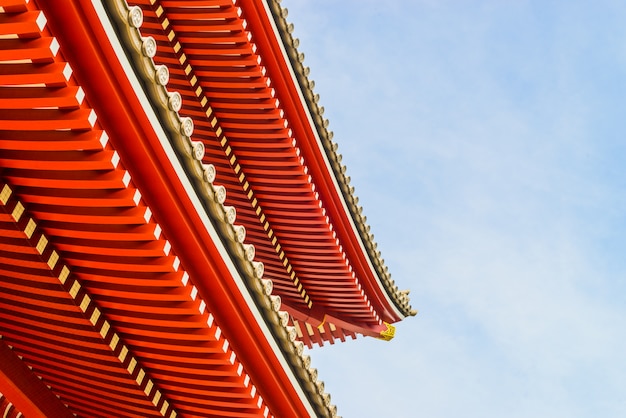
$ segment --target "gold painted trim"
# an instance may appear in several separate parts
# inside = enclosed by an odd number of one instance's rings
[[[4,205],[6,205],[12,193],[12,191],[8,184],[4,184],[2,191],[0,193],[0,202]]]
[[[36,226],[36,225],[35,221],[31,218],[28,222],[25,228],[24,232],[29,240],[30,239],[31,239],[35,230]]]
[[[25,209],[21,202],[19,201],[18,201],[15,206],[13,210],[11,215],[16,222],[20,222],[19,221]]]
[[[396,327],[386,322],[382,323],[386,326],[385,330],[380,332],[380,334],[379,339],[383,340],[388,341],[392,340],[394,338],[395,334]]]

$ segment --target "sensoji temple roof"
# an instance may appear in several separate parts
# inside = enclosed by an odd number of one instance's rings
[[[409,306],[408,291],[400,291],[388,273],[343,166],[295,38],[278,1],[240,0],[0,0],[0,415],[8,417],[138,417],[269,417],[336,416],[336,410],[303,349],[365,335],[388,340],[394,336],[393,324],[416,312]]]

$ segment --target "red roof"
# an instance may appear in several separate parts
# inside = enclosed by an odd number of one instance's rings
[[[169,87],[182,93],[184,101],[180,114],[192,118],[195,125],[193,139],[203,141],[206,151],[203,161],[217,167],[217,183],[226,186],[226,202],[237,209],[238,220],[247,228],[249,243],[255,246],[257,259],[265,263],[265,277],[272,280],[286,310],[300,323],[308,323],[315,328],[326,322],[333,325],[333,331],[321,335],[316,332],[307,337],[320,344],[334,333],[341,338],[359,333],[376,336],[387,328],[383,322],[395,323],[410,311],[410,307],[397,307],[387,293],[354,225],[353,215],[348,209],[316,127],[310,120],[311,115],[289,62],[282,52],[283,45],[268,10],[257,2],[136,2],[145,10],[141,34],[155,38],[158,46],[154,61],[171,69]],[[303,334],[312,327],[299,326]]]
[[[79,0],[60,8],[54,1],[0,0],[0,53],[0,275],[0,372],[8,376],[1,388],[19,411],[61,417],[66,409],[84,416],[279,416],[334,415],[334,410],[299,340],[308,345],[357,335],[384,336],[388,325],[410,312],[407,302],[381,273],[381,260],[371,254],[372,241],[364,237],[343,181],[328,158],[338,158],[325,150],[290,61],[285,58],[270,10],[249,1],[147,1],[139,4],[144,13],[117,0],[102,4]],[[36,375],[60,401],[39,402],[28,392]],[[7,374],[19,355],[21,369]]]

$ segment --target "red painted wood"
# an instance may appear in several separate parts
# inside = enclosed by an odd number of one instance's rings
[[[316,141],[301,101],[287,65],[283,58],[279,39],[274,35],[274,31],[262,4],[253,0],[240,0],[239,4],[249,25],[249,29],[255,36],[254,41],[272,78],[276,91],[276,95],[284,109],[295,137],[306,138],[306,140],[300,140],[298,144],[308,164],[328,213],[331,218],[343,245],[367,295],[371,300],[375,308],[386,322],[395,322],[401,319],[393,310],[386,300],[367,263],[367,255],[361,249],[356,236],[350,225],[350,214],[346,212],[340,203],[340,198],[332,180],[332,176],[325,164],[324,159]]]
[[[48,388],[44,385],[42,381],[36,378],[31,372],[10,349],[4,342],[0,340],[0,392],[26,417],[31,418],[71,418],[73,415]]]
[[[111,141],[130,170],[134,181],[153,210],[155,218],[161,221],[165,233],[195,282],[200,294],[207,302],[246,369],[261,392],[265,401],[276,416],[307,416],[304,406],[251,312],[244,308],[246,304],[213,242],[204,229],[193,205],[189,200],[154,132],[133,89],[117,60],[90,1],[82,0],[60,9],[54,1],[41,1],[40,5],[48,18],[51,30],[57,37],[66,56],[105,128],[111,137]]]

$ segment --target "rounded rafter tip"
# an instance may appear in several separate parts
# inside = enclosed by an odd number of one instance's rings
[[[166,65],[157,65],[155,68],[155,81],[159,84],[163,86],[167,85],[169,81],[169,71]]]
[[[304,343],[301,341],[295,341],[294,344],[296,353],[298,356],[302,356],[304,352]]]
[[[221,204],[225,203],[227,191],[225,187],[221,185],[216,185],[218,186],[213,186],[214,191],[216,200]],[[254,257],[254,246],[252,250],[253,253],[252,258]],[[249,259],[250,262],[253,259]]]
[[[264,265],[262,262],[256,261],[252,261],[252,263],[254,271],[256,278],[261,279],[263,275],[264,271]]]
[[[280,321],[281,326],[285,327],[289,324],[289,320],[290,316],[288,312],[284,311],[279,311],[278,313]]]
[[[246,235],[246,231],[244,226],[242,225],[234,225],[233,227],[237,241],[241,243],[243,243],[245,239]]]
[[[324,393],[325,385],[323,381],[318,380],[316,383],[317,389],[320,394]]]
[[[253,261],[253,260],[255,256],[255,249],[254,245],[250,244],[243,244],[244,252],[245,256],[248,261]]]
[[[208,183],[212,183],[215,179],[216,175],[216,170],[213,164],[203,164],[203,170],[204,178]]]
[[[175,91],[176,92],[169,92],[168,95],[168,104],[170,109],[175,112],[179,112],[182,106],[182,97],[179,92]]]
[[[156,54],[157,50],[157,44],[154,38],[150,36],[146,37],[142,37],[142,51],[144,55],[150,58],[154,58]]]
[[[194,129],[194,125],[193,121],[194,120],[189,117],[184,117],[180,118],[180,127],[181,133],[187,137],[191,137],[193,133]]]
[[[192,155],[196,160],[200,161],[203,159],[205,152],[205,147],[203,142],[201,141],[191,141],[191,151]]]
[[[268,279],[260,279],[264,294],[269,297],[272,293],[273,289],[273,284],[272,280]]]
[[[235,222],[236,218],[236,211],[235,207],[231,206],[226,206],[224,207],[225,217],[227,222],[232,225]]]
[[[142,9],[138,6],[133,6],[129,9],[128,14],[128,20],[131,26],[136,27],[134,28],[139,28],[142,26],[143,22],[143,13]]]
[[[297,336],[297,332],[295,327],[293,326],[287,326],[286,329],[288,336],[288,338],[290,342],[294,342],[296,340]]]
[[[276,295],[271,295],[270,298],[272,309],[276,312],[278,312],[280,309],[282,302],[280,296]]]

